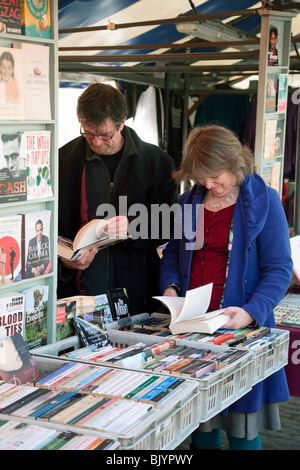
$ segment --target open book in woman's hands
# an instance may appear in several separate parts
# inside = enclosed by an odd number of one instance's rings
[[[212,333],[229,321],[230,317],[229,315],[224,315],[223,313],[226,309],[219,309],[211,312],[207,312],[210,302],[213,284],[211,283],[206,285],[193,289],[187,291],[185,297],[155,296],[154,298],[161,301],[169,310],[171,315],[170,329],[172,334],[177,334],[189,332]]]
[[[61,236],[58,236],[58,256],[68,260],[77,260],[81,258],[85,252],[93,248],[102,249],[117,242],[130,238],[128,235],[128,220],[126,216],[118,216],[108,219],[93,219],[79,229],[73,241]]]

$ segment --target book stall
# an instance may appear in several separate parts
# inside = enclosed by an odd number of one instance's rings
[[[128,220],[123,215],[103,220],[92,220],[81,229],[73,240],[58,236],[58,61],[58,5],[55,1],[32,2],[16,1],[19,18],[1,17],[0,54],[16,63],[12,83],[18,86],[20,94],[16,103],[9,103],[0,85],[0,161],[6,162],[6,143],[12,141],[16,146],[21,168],[17,175],[10,174],[5,165],[1,170],[0,219],[1,263],[0,328],[0,450],[92,450],[123,451],[174,450],[202,424],[214,417],[252,390],[254,386],[291,362],[291,327],[299,328],[299,305],[294,298],[287,296],[274,312],[278,328],[257,327],[229,330],[224,327],[228,319],[221,310],[207,312],[210,303],[212,284],[189,290],[183,297],[153,297],[166,306],[157,312],[131,316],[126,289],[122,287],[93,296],[79,296],[57,299],[58,257],[76,261],[93,246],[101,249],[128,239]],[[263,31],[265,37],[262,52],[264,66],[260,65],[259,106],[255,154],[259,154],[258,173],[281,194],[283,184],[284,138],[286,126],[289,56],[286,50],[290,44],[280,43],[281,58],[279,64],[266,63],[269,25],[268,14]],[[276,13],[275,20],[286,37],[290,37],[290,16],[281,18]],[[299,259],[299,235],[291,241],[295,259]],[[271,78],[278,96],[271,95],[268,84]],[[36,11],[35,3],[43,4],[43,12]],[[297,263],[294,268],[299,280],[300,270]]]
[[[232,339],[231,334],[218,329],[214,334],[193,334],[172,336],[167,328],[168,315],[159,314],[143,314],[132,317],[127,316],[126,331],[119,329],[120,320],[108,323],[102,332],[102,341],[85,346],[84,334],[74,335],[46,346],[27,351],[40,374],[27,387],[34,394],[23,397],[25,387],[20,385],[10,400],[10,391],[0,394],[0,415],[3,421],[18,420],[28,425],[45,426],[58,432],[77,432],[95,435],[100,439],[107,439],[121,450],[173,450],[196,429],[199,423],[210,419],[250,390],[253,385],[286,364],[288,344],[288,332],[277,330],[266,331],[253,329],[243,341],[248,343],[245,348],[222,345]],[[58,398],[54,405],[53,394]],[[122,318],[122,329],[126,318]]]

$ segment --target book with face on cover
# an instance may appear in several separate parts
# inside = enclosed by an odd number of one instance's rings
[[[22,251],[23,255],[22,262],[22,278],[35,278],[47,274],[52,271],[50,241],[50,232],[51,210],[44,210],[42,211],[35,211],[23,214],[22,215]]]
[[[213,284],[212,283],[187,291],[187,292],[185,297],[156,296],[154,298],[161,301],[170,311],[171,317],[170,330],[172,334],[176,334],[189,332],[212,333],[223,326],[229,321],[230,316],[222,314],[225,309],[219,309],[211,312],[207,312],[210,302]]]
[[[21,201],[26,201],[27,197],[26,172],[26,158],[21,151],[21,134],[18,132],[13,132],[9,133],[4,133],[0,134],[0,203],[3,204],[11,203]]]
[[[22,84],[22,76],[23,54],[21,50],[7,47],[0,47],[0,73],[1,77],[0,84],[0,120],[13,120],[24,119],[25,116],[24,111],[24,96]]]
[[[126,216],[118,216],[108,219],[93,219],[80,228],[73,241],[61,236],[58,237],[58,256],[68,260],[77,260],[81,258],[85,252],[95,248],[98,250],[105,248],[110,245],[128,239],[128,220]]]
[[[0,340],[0,378],[8,382],[17,385],[25,385],[40,377],[41,373],[38,368],[35,362],[32,358],[21,334],[17,334]]]

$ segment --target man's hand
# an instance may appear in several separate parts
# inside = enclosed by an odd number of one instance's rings
[[[95,256],[97,252],[97,248],[92,248],[92,249],[86,252],[79,260],[73,261],[62,259],[62,263],[64,267],[68,269],[79,270],[84,270],[88,268],[94,259]]]

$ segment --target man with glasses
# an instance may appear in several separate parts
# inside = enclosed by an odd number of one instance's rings
[[[73,239],[80,226],[88,221],[97,217],[97,209],[103,205],[112,205],[117,215],[123,210],[119,206],[121,200],[126,200],[128,213],[136,204],[144,208],[149,215],[146,219],[149,237],[134,238],[99,251],[91,250],[78,261],[59,261],[58,298],[84,293],[88,295],[96,295],[115,288],[126,288],[129,298],[131,315],[152,310],[151,296],[158,293],[157,282],[157,274],[159,262],[157,247],[167,241],[160,238],[151,239],[151,205],[173,204],[177,202],[178,189],[171,174],[175,168],[173,159],[156,146],[142,141],[133,130],[125,125],[127,113],[127,103],[124,94],[112,86],[100,83],[93,83],[78,97],[77,114],[80,124],[80,136],[60,148],[59,223],[59,234],[68,238]]]

